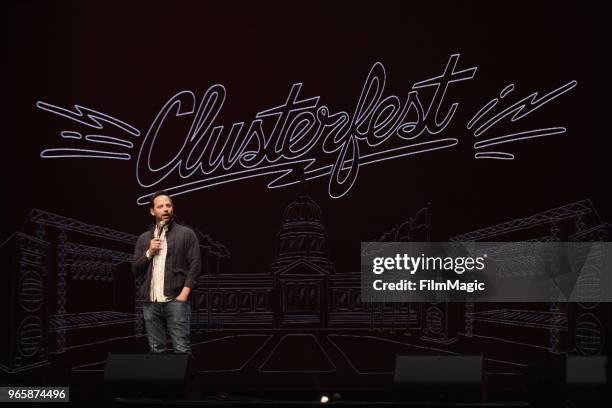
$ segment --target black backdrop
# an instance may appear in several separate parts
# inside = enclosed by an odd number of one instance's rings
[[[140,234],[150,220],[146,207],[136,205],[137,198],[156,189],[139,187],[135,175],[137,150],[156,114],[171,96],[182,90],[192,90],[198,102],[212,84],[222,84],[227,90],[226,101],[215,123],[229,128],[235,121],[250,123],[258,112],[284,103],[293,83],[303,83],[300,98],[320,97],[320,105],[352,114],[371,66],[378,61],[384,65],[388,79],[383,95],[405,96],[415,82],[441,75],[451,54],[461,54],[456,69],[478,68],[472,80],[450,84],[442,109],[457,101],[456,114],[440,136],[459,139],[455,147],[362,166],[354,186],[341,199],[329,197],[328,176],[308,181],[308,192],[321,210],[336,273],[358,272],[359,243],[378,238],[431,202],[431,239],[445,241],[453,236],[589,198],[603,223],[611,219],[606,177],[608,137],[605,132],[603,14],[598,5],[582,2],[326,2],[310,1],[288,2],[132,2],[106,1],[72,2],[15,1],[3,4],[2,85],[4,112],[2,123],[3,224],[1,241],[22,228],[33,208],[132,234]],[[296,197],[297,185],[274,189],[267,188],[271,176],[261,176],[175,196],[176,211],[184,221],[226,246],[232,254],[224,273],[266,273],[274,260],[277,235],[285,208]],[[555,126],[567,128],[564,134],[495,146],[516,156],[513,160],[474,159],[474,135],[465,126],[473,115],[509,83],[516,87],[506,100],[515,101],[536,92],[543,95],[575,80],[578,86],[517,122],[500,121],[490,137]],[[42,159],[44,149],[84,146],[83,142],[59,137],[62,129],[132,140],[131,160],[110,160],[79,158]],[[141,130],[137,139],[115,128],[103,133],[36,107],[40,101],[70,110],[77,104],[113,116]],[[167,160],[184,139],[190,119],[169,130],[154,159]],[[68,302],[87,302],[86,290]],[[426,105],[432,93],[425,89],[419,94]]]

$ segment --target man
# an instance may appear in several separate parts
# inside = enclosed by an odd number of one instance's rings
[[[195,288],[201,267],[201,258],[199,244],[196,234],[189,228],[174,222],[173,217],[174,206],[171,197],[162,190],[153,194],[150,201],[150,213],[154,218],[155,224],[138,238],[132,263],[132,269],[135,275],[145,274],[146,278],[141,288],[141,295],[143,299],[143,314],[151,353],[163,353],[166,349],[166,326],[171,339],[174,352],[191,354],[190,327],[190,305],[188,300],[191,290]]]

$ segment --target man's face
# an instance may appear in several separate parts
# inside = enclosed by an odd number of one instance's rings
[[[150,214],[155,217],[155,222],[158,223],[162,220],[167,223],[173,215],[173,205],[171,200],[169,196],[164,195],[160,195],[154,199],[153,208],[150,209]]]

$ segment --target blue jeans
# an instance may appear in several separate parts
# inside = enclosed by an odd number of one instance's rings
[[[174,299],[169,302],[143,302],[143,313],[149,345],[152,353],[162,353],[166,351],[166,327],[172,341],[173,351],[177,353],[191,353],[190,328],[190,321],[191,309],[189,301],[183,302]]]

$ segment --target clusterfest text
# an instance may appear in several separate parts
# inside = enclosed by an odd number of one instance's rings
[[[354,109],[335,111],[320,102],[320,96],[303,97],[302,83],[293,83],[283,104],[257,112],[251,121],[234,122],[230,127],[217,120],[225,104],[228,92],[225,86],[218,84],[211,85],[200,99],[190,90],[179,91],[166,101],[145,132],[118,118],[80,105],[71,110],[42,101],[35,103],[38,108],[69,119],[82,128],[61,131],[60,136],[69,146],[44,149],[41,154],[42,159],[79,158],[130,160],[135,156],[136,178],[139,185],[149,191],[136,199],[139,204],[145,204],[151,191],[162,188],[175,195],[256,177],[269,177],[268,188],[278,188],[299,182],[296,171],[303,169],[306,179],[328,177],[328,190],[331,197],[340,198],[350,191],[358,177],[360,167],[391,159],[449,148],[458,144],[458,138],[443,134],[456,114],[459,103],[447,93],[457,83],[473,79],[478,67],[459,68],[459,54],[452,54],[439,74],[414,83],[403,95],[386,95],[386,70],[381,62],[373,64],[358,95]],[[534,92],[513,102],[505,103],[515,89],[515,84],[509,84],[495,97],[483,104],[469,120],[466,128],[474,133],[475,158],[510,160],[515,157],[512,153],[490,150],[492,146],[563,133],[567,130],[560,126],[532,129],[504,135],[485,135],[497,124],[504,120],[515,122],[527,116],[576,86],[576,81],[571,81],[543,95]],[[175,151],[166,151],[163,146],[173,145],[168,140],[177,141]]]

